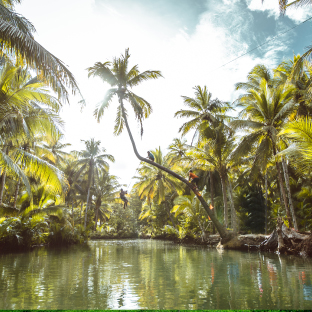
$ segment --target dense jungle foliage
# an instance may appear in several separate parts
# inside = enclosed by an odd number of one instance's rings
[[[32,38],[33,25],[14,11],[14,1],[0,2],[2,50],[0,64],[0,167],[1,171],[0,190],[0,249],[20,249],[42,244],[61,245],[84,242],[88,238],[167,237],[179,238],[190,237],[204,240],[210,234],[214,234],[219,221],[229,232],[254,233],[269,233],[275,227],[277,217],[281,216],[289,227],[302,232],[312,230],[312,185],[311,175],[312,119],[312,68],[308,50],[303,57],[296,55],[291,59],[282,61],[276,68],[268,68],[260,64],[251,69],[245,81],[236,83],[237,99],[232,103],[213,97],[207,86],[195,85],[193,97],[182,95],[181,108],[173,117],[181,118],[180,138],[173,138],[166,151],[157,146],[152,152],[155,161],[142,161],[134,178],[136,182],[127,196],[129,203],[125,210],[119,195],[121,187],[116,176],[109,172],[109,164],[115,160],[95,139],[85,140],[85,150],[66,152],[70,143],[64,143],[60,126],[64,123],[59,116],[60,107],[68,100],[68,88],[79,93],[75,80],[65,66]],[[96,64],[88,69],[89,77],[99,76],[112,87],[101,104],[94,111],[99,122],[115,94],[119,101],[114,135],[119,135],[126,127],[133,141],[127,121],[124,101],[129,103],[140,123],[151,114],[151,104],[132,92],[131,88],[144,81],[161,77],[160,71],[139,72],[137,66],[128,66],[130,56],[127,49],[125,55],[110,62]],[[198,191],[193,192],[185,182],[173,176],[171,171],[188,180],[190,170],[199,177]],[[194,138],[190,144],[183,137],[191,132]],[[208,210],[202,205],[203,201],[208,205]],[[8,31],[14,28],[16,32]]]

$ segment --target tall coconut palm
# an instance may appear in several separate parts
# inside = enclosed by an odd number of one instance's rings
[[[232,154],[236,146],[235,139],[232,134],[228,132],[222,122],[217,128],[209,128],[209,134],[206,140],[202,141],[198,146],[190,150],[187,154],[192,160],[192,166],[205,171],[217,171],[221,180],[223,197],[224,209],[224,221],[226,228],[228,225],[228,205],[227,194],[228,176],[228,172],[234,164]],[[232,220],[233,229],[235,226],[234,217]],[[231,209],[235,208],[231,204]],[[235,215],[233,211],[231,216]],[[207,132],[207,128],[205,132]]]
[[[199,86],[195,86],[193,89],[195,90],[195,97],[191,98],[186,96],[182,96],[184,103],[189,109],[187,110],[180,110],[175,113],[175,117],[184,117],[191,118],[191,120],[187,121],[180,127],[179,132],[181,132],[183,137],[187,133],[193,129],[195,130],[193,141],[199,129],[206,125],[215,123],[219,120],[225,118],[224,113],[229,107],[228,103],[224,103],[218,99],[212,99],[212,94],[208,90],[205,85],[203,89]]]
[[[16,60],[26,64],[32,68],[47,81],[52,88],[58,93],[59,97],[66,99],[68,102],[68,92],[65,87],[71,88],[74,93],[79,90],[77,83],[73,75],[63,63],[63,62],[44,48],[34,39],[33,34],[35,31],[33,24],[24,17],[14,11],[14,7],[15,3],[20,3],[22,0],[7,0],[0,2],[0,38],[2,43],[0,56],[6,55],[10,57],[15,56]]]
[[[109,167],[107,160],[113,162],[115,161],[113,156],[109,154],[105,154],[106,150],[105,148],[100,148],[101,141],[97,141],[93,138],[89,140],[82,140],[85,144],[86,149],[78,153],[79,157],[76,163],[79,168],[78,175],[86,173],[88,177],[88,191],[86,207],[85,218],[85,222],[84,226],[86,227],[87,214],[89,205],[90,197],[90,193],[91,187],[95,186],[95,178],[100,176],[100,173],[103,172],[108,171]]]
[[[105,172],[100,173],[96,180],[96,183],[94,187],[94,196],[95,218],[95,225],[94,230],[96,230],[96,225],[99,218],[102,222],[110,217],[111,208],[108,205],[115,202],[116,195],[120,188],[120,184],[119,184],[116,176],[112,175],[105,171]]]
[[[117,114],[114,134],[120,134],[125,126],[126,126],[134,151],[134,152],[138,159],[156,167],[168,173],[183,182],[192,190],[192,185],[184,178],[167,168],[141,156],[138,152],[127,121],[127,112],[123,101],[125,100],[129,102],[133,109],[136,117],[142,126],[143,119],[148,117],[152,110],[151,106],[147,101],[131,92],[130,89],[145,80],[154,79],[162,77],[161,73],[158,71],[152,71],[150,70],[140,73],[137,64],[130,69],[129,68],[129,52],[127,48],[125,55],[123,55],[119,58],[115,58],[113,62],[97,63],[92,67],[88,67],[89,76],[98,76],[113,87],[108,90],[102,103],[97,108],[94,114],[98,121],[100,120],[103,115],[104,111],[108,107],[112,100],[114,95],[118,95],[119,105],[117,109]],[[211,214],[208,204],[197,191],[196,194],[207,212],[210,216],[222,238],[225,240],[230,238],[229,234],[219,221]]]
[[[264,168],[269,160],[277,155],[278,151],[278,134],[285,122],[293,111],[295,104],[292,97],[294,89],[292,85],[282,85],[273,87],[266,79],[262,78],[259,84],[259,89],[249,88],[246,98],[241,97],[239,104],[244,107],[244,113],[247,117],[247,120],[237,120],[232,122],[232,126],[237,129],[241,128],[250,129],[244,136],[235,153],[236,158],[249,153],[253,147],[256,147],[255,159],[252,168]],[[291,225],[291,217],[283,182],[279,160],[276,159],[276,166],[281,193],[281,199],[283,199],[288,220]],[[248,96],[248,102],[246,99]]]

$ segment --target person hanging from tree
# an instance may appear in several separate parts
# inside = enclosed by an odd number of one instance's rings
[[[192,170],[190,170],[189,173],[189,183],[190,181],[193,185],[194,183],[195,189],[198,189],[198,187],[197,183],[199,182],[199,178],[198,176],[194,174]]]
[[[154,161],[155,159],[153,154],[149,151],[147,151],[148,157],[151,161]]]
[[[123,208],[125,209],[127,207],[128,201],[126,197],[125,196],[127,193],[127,191],[123,191],[123,189],[121,189],[120,192],[120,197],[124,203],[124,204]]]

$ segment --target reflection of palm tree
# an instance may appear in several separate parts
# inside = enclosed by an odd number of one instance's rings
[[[151,112],[151,106],[147,101],[131,92],[129,89],[145,80],[154,79],[161,77],[161,73],[158,71],[146,71],[140,74],[137,64],[128,71],[128,61],[130,56],[127,49],[124,56],[123,54],[119,59],[115,58],[113,62],[97,63],[92,67],[88,68],[89,76],[98,76],[104,80],[102,81],[109,83],[113,88],[109,89],[104,100],[97,108],[95,112],[95,115],[99,121],[103,115],[104,111],[110,104],[114,95],[117,95],[119,100],[119,105],[117,109],[117,114],[114,133],[118,135],[122,132],[124,126],[126,126],[135,154],[138,159],[156,167],[168,173],[183,182],[192,190],[192,185],[186,179],[169,169],[159,164],[141,156],[138,152],[128,124],[127,116],[127,112],[124,106],[123,99],[127,100],[133,108],[136,118],[141,124],[141,135],[142,133],[142,123],[143,119],[148,117]],[[225,239],[229,237],[229,235],[226,230],[218,220],[212,214],[207,203],[197,191],[196,195],[215,224],[221,237]]]

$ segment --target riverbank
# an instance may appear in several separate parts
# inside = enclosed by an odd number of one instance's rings
[[[292,232],[287,234],[289,230],[285,230],[280,234],[283,238],[283,247],[281,247],[281,242],[278,241],[278,236],[275,229],[270,235],[258,234],[243,234],[235,237],[224,245],[221,245],[220,240],[221,242],[220,236],[217,234],[207,236],[205,239],[199,238],[195,238],[188,236],[180,239],[172,235],[166,235],[164,234],[153,237],[151,239],[168,240],[178,244],[206,246],[234,250],[245,251],[256,250],[277,253],[288,255],[295,255],[303,257],[312,257],[312,234],[308,234],[296,233],[296,235]],[[145,237],[150,238],[152,237]]]

